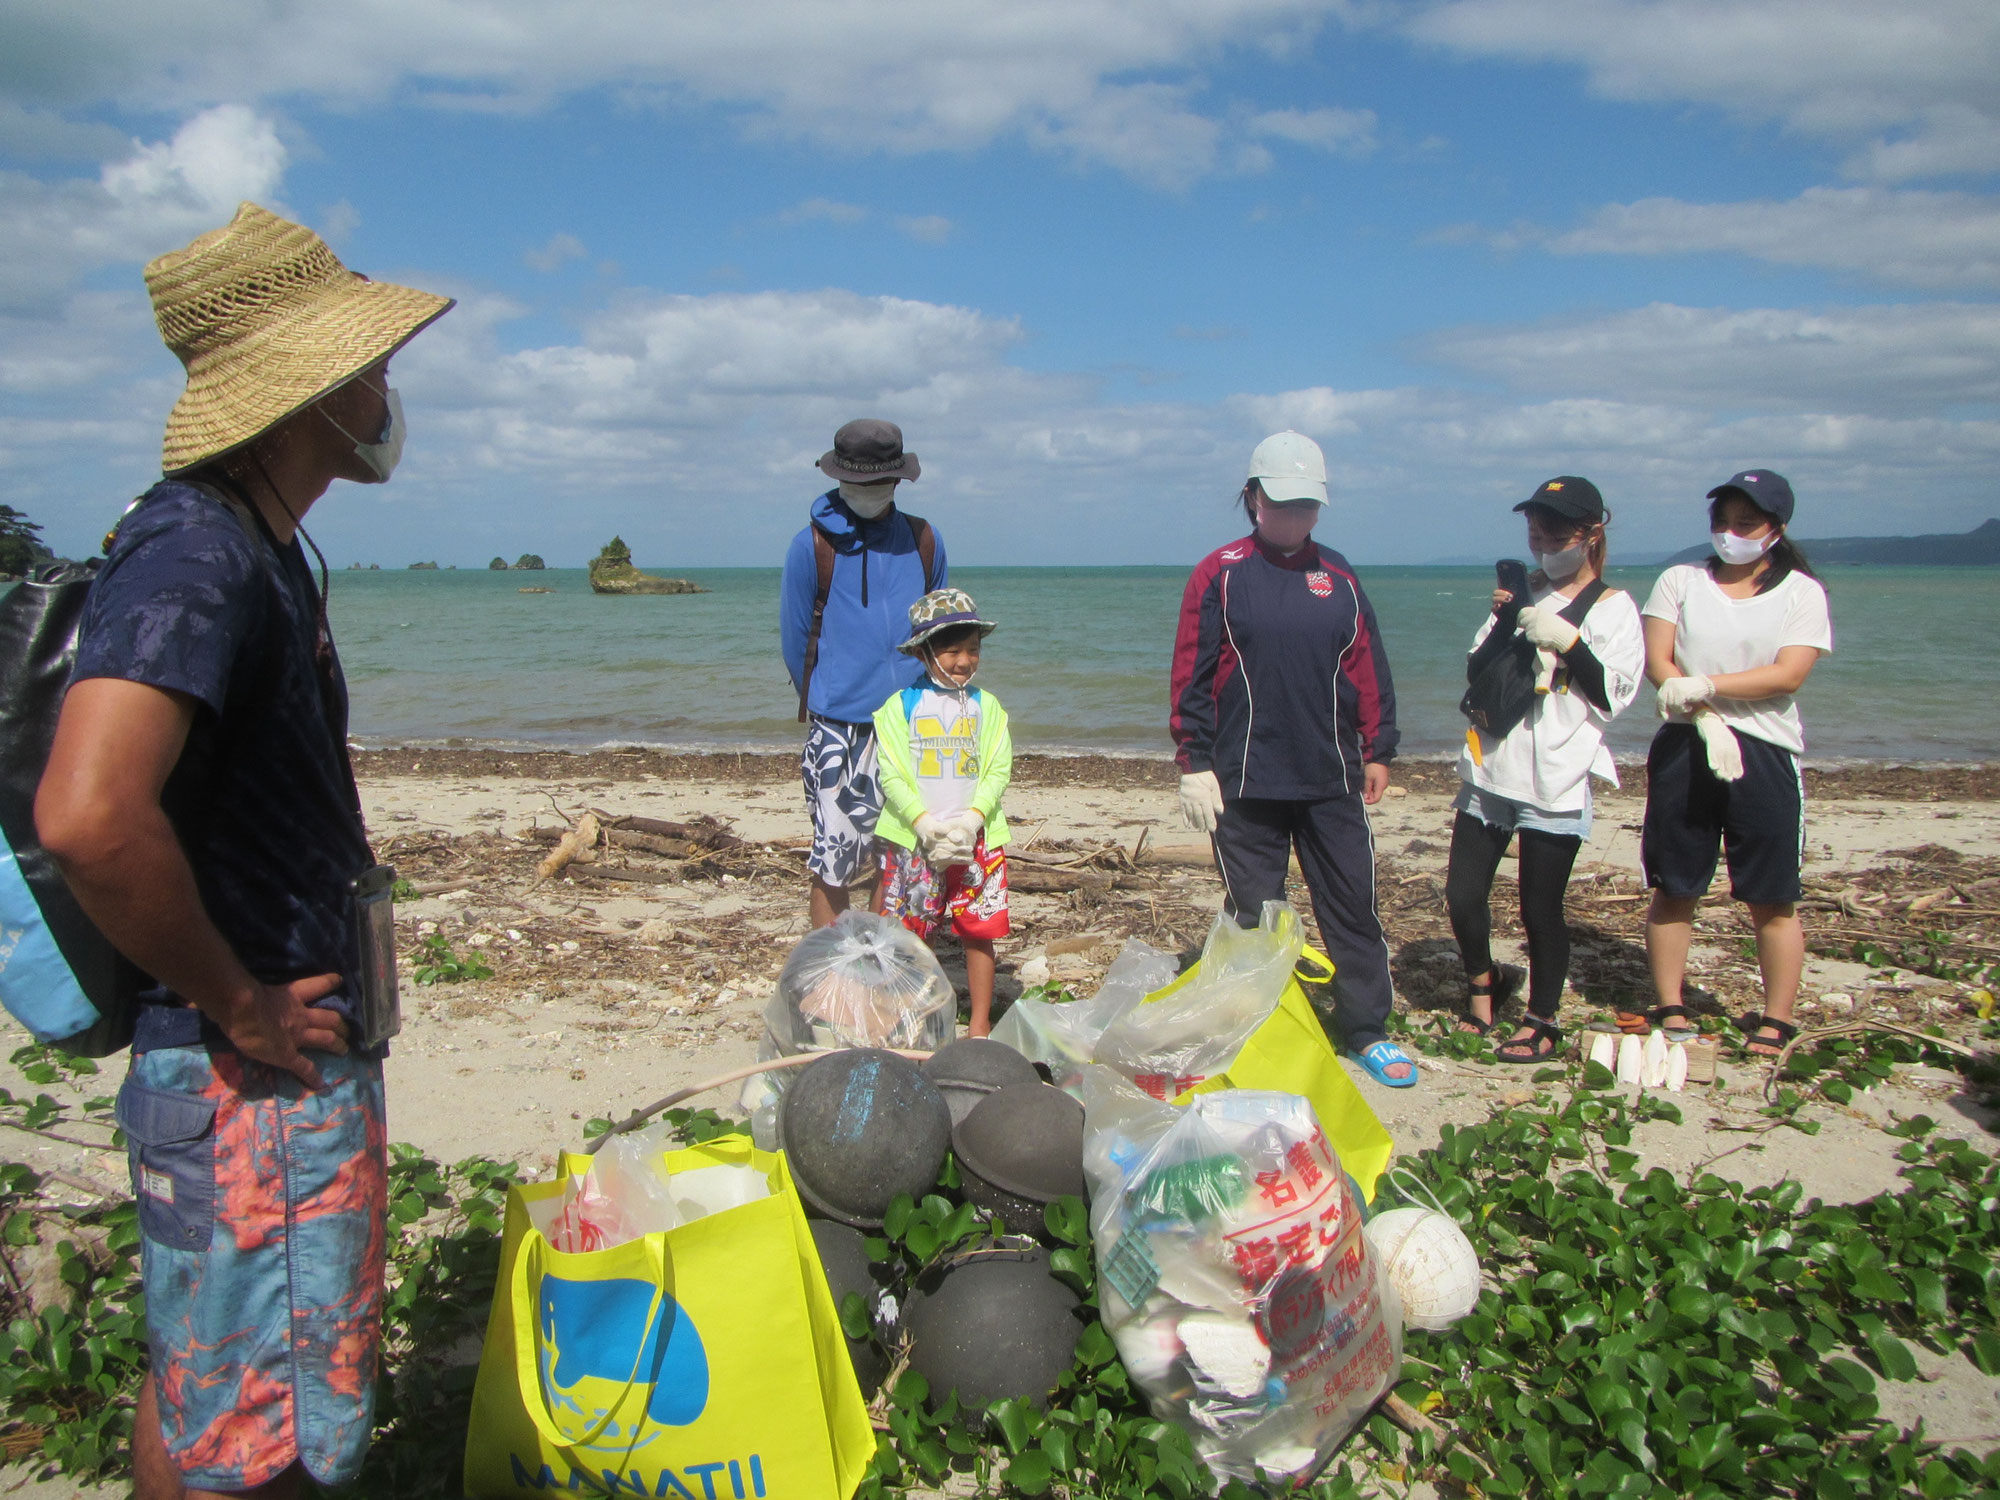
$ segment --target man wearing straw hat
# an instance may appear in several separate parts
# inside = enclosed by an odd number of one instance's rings
[[[360,898],[382,881],[367,842],[346,745],[347,692],[326,622],[324,560],[316,582],[299,545],[302,518],[335,480],[387,481],[404,439],[400,402],[387,383],[388,357],[452,305],[449,299],[356,276],[310,231],[246,202],[231,223],[149,264],[145,273],[161,335],[187,368],[187,384],[165,427],[163,478],[121,521],[84,611],[76,664],[37,801],[37,828],[90,918],[156,985],[143,1004],[116,1115],[128,1138],[141,1230],[152,1373],[140,1397],[132,1457],[137,1494],[148,1499],[215,1492],[294,1495],[304,1474],[329,1486],[353,1480],[368,1448],[383,1290],[386,1189],[382,1070],[393,993],[372,982],[362,940],[381,941],[386,907]]]

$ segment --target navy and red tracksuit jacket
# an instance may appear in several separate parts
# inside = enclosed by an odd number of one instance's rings
[[[1391,760],[1398,744],[1392,680],[1373,611],[1353,570],[1340,554],[1311,541],[1288,558],[1252,535],[1214,551],[1194,570],[1184,593],[1172,667],[1171,728],[1183,772],[1214,771],[1227,799],[1317,800],[1362,792],[1364,762]]]

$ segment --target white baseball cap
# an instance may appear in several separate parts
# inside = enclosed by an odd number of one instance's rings
[[[1310,499],[1324,505],[1328,499],[1324,456],[1318,444],[1302,434],[1288,430],[1268,437],[1258,444],[1252,454],[1247,478],[1258,481],[1265,495],[1275,503]]]

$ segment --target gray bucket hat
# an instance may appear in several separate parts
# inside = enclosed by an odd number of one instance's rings
[[[833,447],[818,460],[817,467],[831,479],[865,484],[893,479],[916,480],[921,475],[917,455],[904,452],[902,431],[896,424],[880,419],[856,419],[842,426],[836,434]]]

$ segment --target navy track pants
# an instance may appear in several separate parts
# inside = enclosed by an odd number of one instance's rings
[[[1392,1001],[1389,950],[1376,907],[1374,842],[1361,796],[1352,794],[1312,802],[1242,798],[1226,802],[1212,841],[1226,890],[1226,910],[1245,928],[1256,925],[1264,901],[1284,900],[1289,859],[1295,848],[1326,952],[1335,964],[1336,1025],[1347,1048],[1358,1051],[1385,1037]]]

